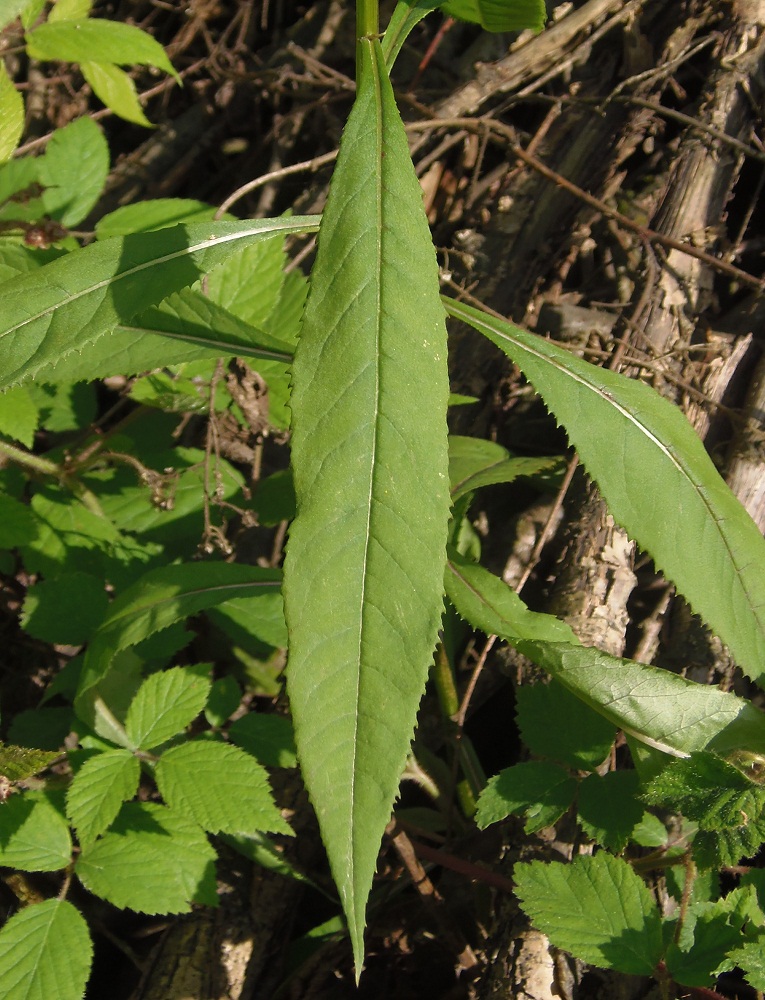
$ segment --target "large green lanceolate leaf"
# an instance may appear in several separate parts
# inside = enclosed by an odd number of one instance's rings
[[[753,521],[725,484],[681,411],[642,383],[591,365],[548,342],[463,304],[447,300],[448,314],[473,326],[500,347],[520,367],[569,436],[590,475],[596,480],[614,517],[641,546],[731,650],[738,663],[755,681],[765,679],[765,541]]]
[[[72,356],[84,356],[105,335],[182,288],[187,287],[225,259],[255,241],[290,233],[313,231],[318,228],[317,218],[297,217],[284,219],[181,225],[164,230],[107,239],[75,251],[32,272],[11,279],[3,284],[3,308],[0,323],[0,350],[3,360],[0,389],[37,375],[49,382],[56,380],[56,368]]]
[[[723,755],[741,747],[756,753],[765,753],[765,714],[743,699],[731,693],[691,681],[663,669],[612,656],[595,649],[555,642],[532,642],[518,642],[518,648],[579,698],[615,725],[642,743],[674,756],[685,757],[695,751],[711,750]]]
[[[449,0],[441,6],[444,13],[460,19],[479,24],[488,31],[499,32],[517,31],[529,28],[539,31],[543,28],[547,15],[544,0]]]
[[[278,570],[224,563],[196,563],[161,568],[148,573],[115,600],[106,618],[89,645],[75,703],[78,715],[104,736],[124,745],[131,744],[120,724],[112,717],[99,692],[99,685],[109,671],[112,660],[117,653],[185,618],[236,597],[253,597],[259,594],[271,596],[279,589],[281,576]]]
[[[293,369],[293,461],[298,513],[290,534],[285,571],[285,608],[290,634],[288,686],[300,759],[348,919],[357,965],[360,969],[365,908],[381,836],[388,820],[411,739],[442,612],[442,586],[449,501],[446,414],[448,391],[444,313],[438,300],[436,264],[417,182],[378,42],[360,41],[360,87],[346,128],[319,237],[319,248]]]

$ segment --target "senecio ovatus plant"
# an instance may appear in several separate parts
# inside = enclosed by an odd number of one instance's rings
[[[696,865],[734,862],[765,839],[764,804],[756,763],[765,751],[764,715],[741,698],[582,646],[565,623],[530,611],[506,585],[452,546],[471,491],[497,477],[497,455],[464,439],[448,440],[447,316],[467,324],[490,339],[522,370],[568,435],[614,516],[725,643],[749,678],[761,683],[765,666],[765,545],[759,531],[726,486],[682,413],[645,384],[598,368],[500,319],[440,295],[436,257],[388,71],[413,25],[436,7],[494,30],[543,29],[543,0],[400,2],[383,33],[375,0],[357,2],[357,87],[323,216],[218,222],[198,204],[132,206],[102,220],[87,247],[64,234],[95,206],[109,166],[99,129],[87,118],[53,134],[44,156],[14,157],[24,118],[21,98],[5,71],[0,79],[3,219],[17,219],[23,236],[42,223],[54,247],[37,251],[4,237],[0,382],[20,414],[36,388],[222,357],[252,358],[290,395],[292,464],[296,501],[283,572],[221,562],[185,561],[134,575],[112,603],[99,610],[72,697],[81,749],[70,752],[71,777],[64,795],[37,779],[59,754],[16,745],[3,749],[2,770],[15,789],[0,812],[0,863],[25,871],[65,871],[62,895],[22,908],[0,932],[0,973],[7,998],[77,1000],[89,975],[91,947],[86,922],[65,896],[72,877],[116,905],[151,912],[182,912],[193,901],[215,903],[213,833],[239,838],[289,829],[271,800],[262,763],[284,762],[240,720],[221,738],[189,738],[185,730],[202,710],[218,726],[232,692],[211,686],[206,668],[173,667],[136,680],[134,647],[195,613],[246,599],[255,632],[288,647],[287,684],[297,751],[347,921],[358,974],[363,966],[365,913],[381,840],[405,764],[447,597],[464,620],[515,645],[602,727],[609,745],[617,727],[627,734],[647,804],[683,806],[705,832]],[[750,886],[698,915],[695,927],[737,927],[721,955],[694,965],[693,927],[667,947],[653,899],[627,861],[604,851],[571,865],[518,866],[518,894],[527,912],[555,943],[596,964],[693,983],[737,962],[762,990],[762,911]],[[78,61],[97,95],[137,121],[132,83],[118,65],[142,63],[173,71],[157,44],[135,29],[88,18],[90,3],[59,0],[41,26],[32,28],[45,4],[19,0],[10,15],[22,14],[30,56]],[[556,806],[533,806],[540,823],[594,792],[564,769],[592,765],[583,750],[492,781],[478,806],[481,825],[534,805],[534,794],[518,795],[519,783],[564,788]],[[6,442],[5,455],[70,489],[82,536],[105,538],[122,559],[125,538],[105,516],[96,494],[54,462]],[[5,490],[0,510],[17,535],[2,543],[45,560],[35,533],[55,520],[49,500],[24,504]],[[318,248],[296,346],[282,319],[301,310],[304,279],[281,273],[286,236],[318,232]],[[134,801],[141,774],[154,781],[163,803]],[[595,928],[586,912],[593,893],[606,916]],[[599,841],[618,853],[624,843],[607,830]],[[503,451],[504,478],[519,474]]]

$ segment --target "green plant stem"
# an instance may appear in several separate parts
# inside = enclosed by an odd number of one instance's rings
[[[47,459],[34,455],[7,442],[0,440],[0,455],[4,455],[10,460],[31,470],[43,474],[60,478],[62,474],[61,468],[55,463]]]
[[[357,38],[374,37],[379,34],[379,7],[378,0],[357,0],[356,8],[357,22]]]
[[[433,665],[431,669],[431,677],[434,683],[442,713],[446,719],[454,719],[459,711],[459,698],[455,683],[453,670],[443,643],[439,643],[436,649]]]

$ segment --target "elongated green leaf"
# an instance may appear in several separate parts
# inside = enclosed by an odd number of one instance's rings
[[[98,686],[108,672],[113,658],[116,654],[180,620],[235,597],[252,596],[258,593],[268,594],[279,588],[281,576],[279,571],[224,563],[197,563],[163,568],[148,573],[114,602],[107,617],[88,648],[75,703],[78,714],[102,735],[121,743],[125,742],[125,734],[114,724],[99,697]],[[136,719],[134,735],[142,740],[148,739],[143,723]]]
[[[86,18],[77,20],[56,21],[44,23],[26,35],[27,49],[30,57],[42,60],[58,60],[75,62],[92,61],[125,65],[141,65],[152,66],[163,70],[180,82],[180,78],[170,62],[162,46],[151,36],[137,27],[116,21]]]
[[[611,656],[596,649],[559,643],[520,642],[519,649],[583,701],[638,741],[674,756],[685,757],[694,751],[711,750],[722,755],[742,747],[757,753],[765,753],[765,715],[744,699],[708,686],[693,682],[663,669]]]
[[[96,755],[85,762],[76,774],[67,792],[67,815],[75,829],[83,846],[92,842],[107,829],[117,815],[123,803],[133,797],[137,792],[140,776],[140,766],[137,758],[125,750],[110,750]]]
[[[544,0],[448,0],[442,7],[444,13],[463,20],[479,24],[488,31],[499,32],[520,31],[528,28],[540,31],[543,27],[547,16]]]
[[[516,864],[514,871],[517,894],[523,908],[538,929],[548,936],[553,944],[586,962],[630,974],[651,975],[663,952],[660,915],[649,889],[626,861],[602,852],[592,857],[578,857],[570,864],[533,862]]]
[[[300,759],[349,924],[358,970],[361,966],[365,906],[383,833],[404,766],[440,620],[448,506],[446,411],[448,391],[444,313],[437,299],[437,270],[421,198],[379,43],[363,39],[359,45],[361,74],[357,99],[346,127],[319,238],[319,248],[293,369],[293,460],[298,513],[290,534],[285,572],[285,605],[290,634],[288,686]]]
[[[313,231],[319,226],[315,218],[299,217],[285,219],[191,225],[103,240],[58,259],[33,272],[9,280],[3,284],[3,311],[0,323],[0,347],[4,358],[0,389],[27,378],[40,376],[51,382],[58,363],[73,355],[87,355],[100,338],[121,324],[129,325],[133,317],[180,289],[192,284],[203,274],[249,243],[286,233]]]
[[[725,484],[689,423],[678,409],[645,384],[591,365],[548,342],[463,304],[449,301],[449,314],[473,326],[500,347],[521,368],[569,436],[590,475],[596,480],[614,517],[641,546],[731,650],[741,667],[755,680],[765,679],[765,541],[753,521]]]
[[[516,457],[498,444],[484,439],[449,435],[449,474],[453,501],[483,486],[513,482],[516,478],[527,477],[552,476],[561,469],[561,460],[554,457]]]
[[[450,548],[445,577],[445,588],[447,595],[462,618],[488,635],[495,634],[513,643],[522,640],[540,639],[555,643],[567,642],[577,644],[578,640],[569,625],[554,616],[530,611],[518,594],[500,579],[483,567],[464,558],[455,550]]]
[[[0,0],[0,29],[4,28],[20,14],[25,8],[30,6],[33,0]]]
[[[398,54],[406,39],[416,25],[431,11],[440,6],[441,0],[399,0],[383,37],[382,45],[388,71],[392,67]]]
[[[0,931],[0,978],[3,1000],[81,1000],[89,976],[93,949],[86,922],[75,907],[65,900],[51,899],[26,907],[11,917]]]

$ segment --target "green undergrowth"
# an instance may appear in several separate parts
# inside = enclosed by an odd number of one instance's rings
[[[438,267],[389,73],[408,32],[439,3],[403,2],[381,35],[375,3],[358,3],[357,89],[323,216],[236,220],[199,201],[172,199],[137,203],[98,219],[93,233],[76,232],[97,205],[109,171],[109,150],[99,126],[86,116],[51,134],[42,151],[23,152],[23,94],[5,69],[0,76],[0,458],[0,570],[7,581],[24,581],[18,627],[47,654],[40,703],[3,717],[0,863],[31,882],[0,932],[0,980],[8,1000],[79,1000],[90,974],[92,944],[76,883],[117,908],[172,915],[219,903],[215,864],[222,844],[298,878],[271,841],[294,833],[274,800],[269,774],[299,765],[317,816],[358,973],[363,967],[366,912],[382,838],[404,775],[418,779],[434,801],[418,818],[436,829],[456,810],[466,830],[521,816],[528,835],[575,819],[584,851],[571,862],[520,862],[513,872],[520,906],[553,945],[604,969],[656,977],[666,998],[681,987],[711,987],[717,976],[738,966],[755,990],[765,990],[765,881],[753,866],[724,892],[718,874],[754,857],[765,840],[765,717],[750,701],[662,670],[582,646],[566,622],[530,610],[516,592],[481,565],[481,544],[468,515],[478,490],[518,480],[544,493],[560,484],[565,457],[515,455],[495,443],[447,433],[448,385],[446,319],[463,322],[488,338],[519,367],[564,430],[613,514],[729,649],[747,678],[761,685],[765,660],[765,542],[723,481],[683,414],[646,385],[590,365],[555,345],[440,293]],[[451,640],[462,623],[512,644],[547,680],[518,690],[518,727],[530,757],[486,781],[467,738],[462,744],[455,792],[449,768],[411,738],[431,667],[446,719],[458,713]],[[21,24],[28,59],[76,62],[96,97],[129,121],[147,124],[127,65],[175,73],[160,46],[139,29],[91,17],[88,0],[19,1],[0,7],[4,27]],[[546,14],[541,0],[453,0],[442,11],[494,30],[542,30]],[[246,531],[290,525],[286,560],[238,558]],[[290,239],[319,232],[311,279],[286,268]],[[247,472],[262,458],[263,438],[290,441],[290,457],[267,469],[254,488]],[[272,705],[281,693],[284,651],[290,715],[251,710],[255,699]],[[99,378],[108,378],[113,406],[104,418]],[[45,894],[32,889],[36,874],[47,873]],[[661,908],[650,887],[665,885]]]

